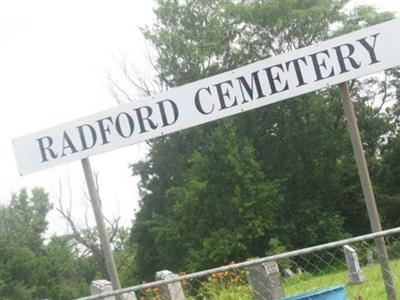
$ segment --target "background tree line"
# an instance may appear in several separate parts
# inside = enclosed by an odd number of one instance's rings
[[[130,231],[115,231],[114,252],[123,286],[153,280],[155,272],[164,269],[189,272],[271,253],[277,250],[294,249],[369,232],[369,224],[338,89],[334,87],[149,141],[149,153],[145,160],[131,166],[133,175],[140,177],[140,208]],[[154,63],[162,87],[170,88],[226,71],[248,63],[303,47],[325,39],[393,18],[392,13],[379,13],[369,7],[357,7],[349,11],[344,8],[349,0],[158,0],[155,12],[157,18],[154,26],[142,29],[146,38],[153,46],[157,54]],[[47,193],[39,188],[29,193],[24,190],[13,196],[8,205],[0,208],[0,299],[69,299],[89,294],[88,285],[92,279],[105,277],[96,230],[89,228],[83,231],[72,230],[72,234],[43,239],[47,228],[46,215],[51,208]],[[400,206],[400,133],[399,69],[392,69],[376,76],[351,82],[350,86],[384,228],[399,226],[398,213]],[[134,87],[148,93],[152,91],[144,80],[134,81]],[[62,210],[63,217],[73,228],[68,210]]]
[[[50,299],[72,299],[90,295],[89,284],[96,279],[108,279],[104,261],[96,228],[86,226],[83,228],[78,226],[73,220],[69,209],[62,207],[56,207],[69,226],[71,233],[60,236],[46,236],[47,225],[46,216],[53,207],[50,203],[48,194],[42,188],[35,188],[30,192],[23,190],[12,196],[8,204],[0,207],[0,299],[9,300]],[[126,242],[130,232],[113,220],[109,222],[108,230],[114,251],[114,256],[121,280],[124,285],[132,284],[134,265],[134,250]]]
[[[149,142],[150,150],[146,160],[131,166],[134,175],[140,176],[141,205],[131,232],[130,243],[136,245],[136,271],[138,278],[152,279],[155,271],[163,269],[189,272],[241,260],[253,256],[263,256],[275,249],[295,249],[369,232],[369,223],[338,89],[334,87],[208,124],[169,135]],[[218,1],[204,0],[160,0],[155,11],[157,18],[155,25],[142,30],[157,51],[157,57],[155,65],[161,81],[168,87],[178,86],[250,63],[393,18],[391,13],[379,13],[370,7],[357,7],[350,11],[345,9],[346,0],[314,0],[300,1],[290,0]],[[397,213],[400,203],[399,184],[399,70],[389,70],[383,74],[350,83],[360,128],[384,227],[399,226]]]

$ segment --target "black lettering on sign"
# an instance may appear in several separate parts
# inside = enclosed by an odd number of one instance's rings
[[[377,58],[376,56],[375,49],[377,37],[381,33],[377,33],[371,36],[372,38],[373,36],[373,45],[370,45],[366,39],[368,38],[364,38],[357,40],[368,52],[371,60],[370,65],[373,64],[380,62]]]
[[[351,44],[347,43],[348,44],[344,44],[334,47],[338,60],[340,68],[340,72],[341,74],[349,71],[351,70],[346,68],[345,60],[348,60],[353,69],[357,69],[361,67],[361,63],[355,61],[355,59],[351,57],[353,55],[355,51],[355,47]],[[342,53],[344,49],[347,49],[348,54],[346,56]]]
[[[91,125],[87,124],[83,124],[83,125],[77,127],[79,134],[81,142],[82,147],[81,151],[93,148],[96,143],[97,139],[96,131],[95,130]],[[88,145],[87,141],[87,137],[85,134],[84,128],[88,128],[91,135],[91,145]]]
[[[135,109],[137,116],[140,128],[140,133],[143,133],[148,131],[150,129],[146,129],[145,124],[145,120],[151,129],[155,129],[159,126],[157,124],[153,122],[150,118],[153,112],[152,108],[148,106],[145,106]],[[142,110],[145,110],[146,115],[143,115]]]
[[[214,104],[211,105],[211,110],[207,110],[207,112],[202,105],[201,101],[200,100],[200,93],[202,90],[207,91],[210,96],[211,94],[211,92],[209,87],[205,88],[200,88],[195,94],[195,98],[194,98],[196,109],[201,113],[205,115],[211,114],[214,110]]]
[[[113,125],[114,124],[112,119],[111,117],[107,117],[96,121],[98,124],[102,140],[102,145],[106,144],[110,142],[107,138],[106,132],[109,136],[111,133],[109,124]],[[103,122],[108,121],[109,123],[107,125]]]
[[[51,149],[51,147],[53,144],[53,139],[49,136],[45,136],[37,139],[42,158],[42,163],[47,161],[49,160],[49,156],[48,158],[47,154],[53,159],[57,158],[58,156],[58,154]]]
[[[232,89],[233,85],[231,80],[228,80],[214,85],[216,88],[220,104],[220,110],[223,110],[237,105],[237,97],[235,96],[232,102],[229,106],[226,102],[226,100],[231,100],[230,89]],[[223,90],[223,85],[225,85],[225,90]]]
[[[289,86],[287,80],[284,82],[282,82],[281,75],[283,73],[284,69],[281,63],[276,65],[272,66],[265,69],[264,70],[266,71],[271,91],[271,95],[281,92],[282,92],[289,89]],[[276,85],[275,81],[276,82],[280,84],[284,86],[279,90],[278,91]],[[273,68],[278,69],[275,71],[277,71],[275,75],[272,73],[272,69],[275,69]]]
[[[251,85],[247,82],[246,78],[243,76],[238,77],[237,80],[239,81],[239,85],[241,90],[242,98],[243,99],[242,103],[246,103],[250,101],[254,100],[254,85],[255,85],[257,93],[257,99],[261,98],[266,96],[263,93],[260,81],[258,74],[259,70],[251,74]],[[247,100],[244,92],[244,88],[249,98],[251,99]]]
[[[333,66],[331,69],[329,74],[325,76],[322,75],[322,67],[325,71],[329,71],[327,66],[326,63],[326,58],[330,58],[330,56],[328,50],[324,50],[310,55],[313,65],[316,76],[316,81],[317,81],[328,78],[334,76],[334,71]],[[322,56],[320,55],[324,55],[327,57],[320,57]],[[323,59],[320,62],[319,58]]]
[[[289,72],[290,64],[292,63],[294,67],[298,82],[297,88],[298,87],[305,85],[306,85],[306,82],[304,80],[301,69],[300,62],[301,60],[307,67],[307,62],[305,57],[302,57],[286,62],[286,67]]]
[[[179,115],[178,105],[177,107],[176,103],[169,99],[168,99],[157,102],[157,103],[159,107],[163,125],[161,126],[164,127],[174,124],[178,119]],[[168,120],[165,104],[169,104],[170,108],[172,108],[172,114],[173,112],[172,120]]]
[[[63,157],[67,155],[66,150],[69,150],[70,153],[68,154],[72,154],[78,152],[76,148],[71,139],[66,131],[64,131],[63,138],[63,146],[62,153],[61,157]]]
[[[384,43],[380,33],[370,34],[363,33],[350,40],[339,39],[332,43],[319,45],[269,60],[264,60],[232,72],[228,72],[204,81],[197,82],[192,85],[181,90],[186,93],[169,93],[156,100],[133,106],[127,112],[119,108],[105,112],[98,119],[88,118],[91,122],[79,121],[78,125],[69,125],[55,128],[53,136],[43,136],[35,139],[40,155],[37,160],[41,159],[42,163],[58,159],[66,161],[65,156],[72,155],[80,151],[93,150],[87,153],[94,153],[109,150],[112,145],[99,150],[95,148],[115,142],[118,146],[158,136],[156,131],[147,136],[144,133],[170,126],[167,130],[159,130],[165,133],[183,129],[195,125],[188,122],[191,116],[182,115],[197,110],[201,115],[193,118],[194,123],[198,124],[218,118],[227,116],[240,111],[238,105],[243,105],[252,108],[282,100],[290,96],[294,96],[323,87],[323,82],[318,82],[341,74],[348,73],[328,82],[332,84],[341,80],[346,80],[362,73],[362,66],[367,72],[377,68],[367,68],[370,65],[378,63],[385,58],[377,51],[381,49],[377,43]],[[186,112],[181,111],[187,103],[178,106],[185,99],[175,99],[172,95],[186,97],[194,92],[194,106]],[[185,123],[179,124],[179,117],[185,117]],[[278,94],[290,90],[286,97]],[[264,103],[260,103],[259,99],[268,97]],[[166,99],[168,96],[176,100]],[[355,69],[360,71],[352,74]],[[226,112],[232,107],[231,113]],[[332,45],[328,47],[322,45]]]
[[[117,115],[115,123],[116,129],[116,130],[120,136],[124,138],[128,138],[133,134],[134,130],[134,123],[133,119],[129,114],[125,112],[121,112],[121,113]],[[127,126],[122,126],[121,123],[121,117],[124,116],[126,121]],[[123,127],[128,129],[127,132],[125,132],[124,134]]]

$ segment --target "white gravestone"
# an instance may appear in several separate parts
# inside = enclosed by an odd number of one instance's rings
[[[256,300],[273,300],[282,298],[284,295],[284,293],[281,282],[281,276],[278,265],[275,261],[272,261],[264,263],[249,267],[248,279],[252,287],[254,296]]]
[[[284,275],[288,277],[294,277],[295,275],[294,273],[290,268],[286,268],[284,271]]]
[[[111,282],[106,280],[101,279],[103,280],[98,280],[92,281],[90,288],[91,290],[91,295],[98,295],[104,293],[111,292],[113,291]],[[136,296],[134,292],[130,293],[129,293],[122,296],[122,299],[127,300],[137,300]],[[115,297],[106,297],[108,298],[104,298],[104,300],[115,300]]]
[[[95,280],[97,281],[92,281],[91,284],[90,288],[91,290],[91,295],[96,295],[101,294],[112,291],[112,287],[111,282],[110,282],[106,280]],[[104,300],[114,300],[114,297],[106,297],[108,298],[104,298]]]
[[[365,281],[365,277],[360,267],[358,256],[356,250],[348,245],[343,246],[344,251],[347,265],[348,269],[348,283],[351,284],[355,284],[362,283]]]
[[[373,251],[371,250],[367,250],[367,263],[368,265],[372,265],[374,264],[374,260]]]
[[[179,281],[174,283],[164,284],[160,285],[160,291],[161,299],[164,300],[185,300],[184,292],[180,282]],[[175,278],[179,276],[175,274],[170,271],[166,270],[164,270],[156,273],[156,277],[155,275],[156,280],[161,280]]]

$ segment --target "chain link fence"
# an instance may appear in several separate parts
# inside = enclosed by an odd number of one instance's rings
[[[379,256],[374,245],[374,239],[384,238],[388,254],[391,274],[395,291],[400,297],[400,227],[398,228],[321,245],[262,258],[254,259],[200,272],[183,275],[177,275],[167,271],[157,272],[156,277],[157,281],[102,294],[86,297],[78,300],[92,300],[99,299],[114,300],[114,296],[119,295],[122,300],[148,300],[152,299],[163,300],[203,300],[207,299],[226,300],[246,300],[254,299],[258,300],[281,299],[340,299],[371,300],[388,299],[386,292],[379,261]],[[326,298],[329,294],[333,298]]]

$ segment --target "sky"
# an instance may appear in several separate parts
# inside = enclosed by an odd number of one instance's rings
[[[114,81],[124,81],[118,66],[123,59],[129,59],[140,73],[150,77],[154,74],[147,61],[147,55],[151,48],[145,41],[139,29],[142,25],[151,25],[154,21],[154,0],[71,0],[67,1],[51,0],[0,0],[0,189],[0,204],[6,204],[12,194],[24,187],[29,189],[35,186],[43,187],[49,193],[51,201],[56,208],[60,200],[64,207],[72,207],[73,218],[79,226],[85,227],[85,215],[93,225],[90,203],[87,198],[83,173],[79,161],[21,177],[18,173],[11,142],[14,138],[44,129],[116,106],[117,102],[110,92],[108,77],[110,73]],[[142,143],[107,153],[91,157],[92,168],[98,173],[99,184],[104,214],[108,219],[120,216],[123,225],[129,226],[139,203],[139,197],[137,187],[138,179],[132,176],[129,165],[145,158],[147,147]],[[370,4],[381,10],[400,12],[400,0],[353,0],[352,4]],[[58,213],[54,210],[49,215],[49,235],[55,233],[60,234],[68,232],[68,227]]]
[[[0,203],[8,202],[12,192],[17,192],[20,188],[38,186],[43,187],[49,192],[51,200],[57,208],[61,193],[63,201],[67,207],[71,200],[74,218],[79,225],[84,226],[83,220],[87,213],[91,220],[91,208],[86,196],[83,172],[79,161],[62,166],[20,177],[15,162],[11,141],[16,137],[47,128],[113,107],[118,104],[109,91],[108,73],[115,81],[119,81],[119,62],[126,56],[143,72],[152,72],[146,63],[148,47],[138,27],[153,23],[152,0],[115,0],[111,1],[95,0],[73,0],[65,1],[43,0],[32,1],[18,0],[0,2],[0,137]],[[121,216],[124,225],[129,225],[138,204],[137,178],[132,177],[128,165],[144,158],[146,151],[144,143],[90,158],[92,167],[98,174],[100,190],[104,214],[109,218]],[[67,230],[65,223],[57,212],[53,211],[49,216],[50,232],[62,233]],[[60,194],[60,182],[63,187]],[[73,190],[70,196],[68,190]]]

